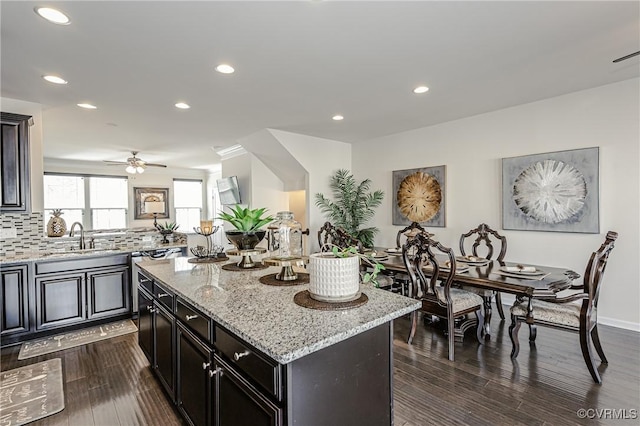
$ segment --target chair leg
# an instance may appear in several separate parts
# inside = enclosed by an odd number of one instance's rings
[[[596,324],[591,331],[591,338],[594,346],[602,362],[603,363],[608,364],[608,360],[607,360],[603,351],[599,337],[597,328],[597,324]]]
[[[484,335],[491,335],[490,328],[490,322],[492,315],[492,296],[483,296],[484,304],[483,303],[484,317]]]
[[[480,343],[480,344],[484,344],[484,329],[485,331],[484,325],[485,319],[482,314],[482,310],[478,309],[475,313],[477,318],[477,338]]]
[[[510,338],[512,342],[512,347],[511,358],[514,359],[516,358],[519,352],[518,332],[521,326],[521,322],[515,315],[511,315],[511,324],[509,328],[509,332]]]
[[[452,315],[449,315],[447,327],[448,327],[448,358],[450,361],[454,361],[454,357],[455,335],[455,320]]]
[[[417,326],[418,316],[418,312],[414,310],[411,314],[411,327],[409,335],[407,341],[408,344],[411,344],[415,334]]]
[[[501,299],[501,294],[500,292],[496,292],[495,295],[495,299],[496,305],[499,315],[502,320],[505,320],[505,316]]]
[[[580,331],[580,343],[584,360],[591,375],[595,383],[599,384],[603,383],[595,365],[595,361],[593,358],[590,341],[590,336],[589,332],[586,327],[581,324]]]
[[[534,342],[535,342],[537,335],[537,328],[536,324],[529,324],[529,332],[530,330],[529,337],[529,341],[533,343]]]

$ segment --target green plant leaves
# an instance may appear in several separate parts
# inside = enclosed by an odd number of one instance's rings
[[[231,210],[233,214],[222,212],[219,214],[218,218],[228,222],[237,229],[243,231],[253,231],[258,229],[274,220],[272,216],[262,217],[266,213],[266,208],[259,208],[255,209],[243,208],[239,205],[234,206]]]

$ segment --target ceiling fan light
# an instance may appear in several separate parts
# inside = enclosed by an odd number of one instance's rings
[[[136,167],[135,167],[132,165],[128,165],[125,169],[126,172],[131,174],[135,174],[137,172]]]
[[[146,169],[142,166],[139,165],[135,168],[137,172],[138,173],[142,174],[145,170]]]

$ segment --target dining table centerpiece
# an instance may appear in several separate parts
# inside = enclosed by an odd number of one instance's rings
[[[267,209],[263,208],[250,209],[241,207],[242,206],[238,205],[231,209],[232,214],[225,212],[221,212],[218,218],[227,222],[232,225],[235,229],[224,231],[227,238],[239,251],[244,250],[252,250],[266,236],[266,230],[259,229],[275,219],[271,216],[263,217]]]

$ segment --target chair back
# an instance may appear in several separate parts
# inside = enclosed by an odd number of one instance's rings
[[[396,247],[401,248],[406,241],[414,237],[419,233],[423,233],[432,238],[434,234],[430,233],[423,227],[417,222],[413,222],[403,229],[398,231],[396,239]]]
[[[481,223],[477,228],[473,229],[466,233],[461,235],[460,240],[460,251],[463,256],[467,254],[465,250],[465,239],[476,236],[471,248],[471,255],[475,256],[484,257],[487,259],[492,259],[494,252],[494,248],[493,244],[499,242],[500,246],[500,251],[496,259],[499,262],[503,261],[506,254],[507,246],[506,238],[491,228],[485,223]],[[478,252],[478,248],[483,242],[486,247],[487,253],[488,254],[480,256]],[[494,240],[493,242],[490,236],[493,236]]]
[[[584,276],[584,293],[588,294],[589,298],[582,303],[589,303],[589,307],[597,307],[601,282],[605,271],[609,255],[614,247],[614,243],[618,236],[617,232],[609,231],[606,236],[605,240],[598,250],[592,253],[586,268]]]
[[[440,305],[448,308],[452,308],[452,301],[450,295],[450,289],[455,274],[456,266],[455,254],[453,250],[444,246],[439,242],[431,239],[427,233],[418,233],[415,237],[408,239],[403,246],[403,260],[410,277],[412,286],[410,296],[419,299],[427,299],[435,301]],[[448,274],[440,275],[440,265],[438,261],[437,254],[444,254],[448,259],[450,268]],[[446,304],[437,296],[436,286],[441,286]],[[430,266],[432,270],[431,276],[427,278],[424,273],[423,268]]]
[[[335,226],[329,222],[327,222],[318,230],[318,241],[321,251],[325,246],[334,245],[340,248],[355,247],[357,248],[359,252],[363,252],[362,243],[357,239],[349,234],[342,228]]]

